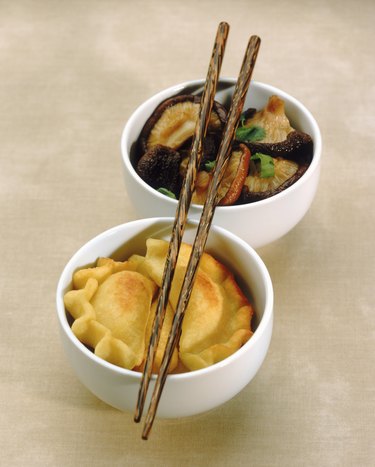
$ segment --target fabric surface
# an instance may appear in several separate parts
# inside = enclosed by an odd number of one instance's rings
[[[0,0],[0,175],[1,257],[0,280],[0,465],[13,466],[238,466],[373,466],[375,426],[374,359],[375,318],[373,301],[375,216],[374,110],[374,1],[334,0],[195,1],[84,1]],[[256,33],[263,39],[253,79],[275,85],[301,100],[317,119],[323,136],[323,163],[318,193],[308,214],[287,236],[259,250],[272,276],[275,292],[275,325],[269,353],[258,375],[238,396],[212,412],[189,419],[171,421],[157,420],[148,442],[140,440],[141,426],[133,423],[132,414],[122,413],[99,401],[81,385],[66,360],[59,338],[55,306],[55,289],[64,264],[83,243],[109,227],[137,218],[124,189],[120,153],[120,139],[123,126],[136,107],[151,95],[175,83],[205,77],[217,24],[225,19],[231,27],[221,76],[237,76],[249,35]]]

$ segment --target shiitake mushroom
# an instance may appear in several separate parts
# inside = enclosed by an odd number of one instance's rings
[[[233,148],[231,156],[219,188],[219,193],[220,199],[219,204],[223,206],[227,206],[235,204],[241,195],[248,172],[250,163],[251,154],[247,146],[241,143],[237,148]]]
[[[276,158],[278,157],[282,157],[286,159],[291,160],[303,165],[310,164],[313,156],[313,140],[309,134],[295,130],[288,134],[285,140],[277,143],[247,142],[245,143],[249,148],[252,154],[259,153],[269,155]]]
[[[241,203],[249,203],[270,197],[284,190],[293,184],[304,174],[312,160],[313,154],[313,143],[312,138],[308,134],[295,130],[289,133],[284,141],[276,143],[249,142],[245,143],[250,150],[252,155],[259,153],[273,158],[275,173],[272,177],[262,178],[256,169],[254,163],[250,164],[249,174],[245,181],[241,198]]]
[[[235,204],[241,195],[243,185],[247,175],[250,161],[250,152],[246,145],[241,144],[234,146],[218,190],[217,197],[219,201],[219,205],[231,205]],[[212,172],[205,170],[198,171],[195,189],[192,199],[193,203],[203,205],[206,200],[210,183],[212,179]]]
[[[139,160],[137,164],[136,171],[145,182],[155,189],[164,189],[170,191],[178,198],[180,188],[179,168],[181,160],[181,156],[179,152],[171,148],[161,145],[157,145],[146,152]]]
[[[235,200],[236,204],[253,202],[273,196],[295,183],[305,172],[313,157],[313,142],[310,135],[292,128],[285,114],[283,101],[276,96],[271,96],[266,107],[260,111],[250,108],[243,113],[241,125],[250,128],[254,125],[264,125],[263,136],[267,133],[267,137],[246,141],[239,138],[234,141],[233,150],[238,149],[240,143],[245,144],[252,155],[259,153],[273,157],[274,172],[272,176],[262,177],[257,163],[253,160],[249,164],[249,172],[246,178],[242,176],[242,187],[241,196]],[[144,126],[138,141],[140,156],[136,169],[143,180],[155,189],[164,188],[178,197],[185,171],[200,105],[200,97],[189,95],[181,95],[168,99],[159,105]],[[215,161],[226,118],[226,109],[215,100],[207,133],[203,143],[203,151],[199,174],[211,179],[206,170],[207,163]],[[239,183],[237,178],[233,182],[238,192]],[[194,197],[198,196],[199,185]],[[200,181],[199,176],[197,180],[198,186]]]
[[[276,95],[271,95],[264,109],[254,112],[254,109],[249,109],[242,114],[240,125],[236,133],[236,139],[246,144],[249,148],[252,154],[259,153],[265,154],[274,157],[280,157],[300,163],[307,164],[311,163],[313,152],[313,142],[311,136],[292,127],[288,118],[285,113],[285,108],[284,101]]]
[[[199,96],[187,95],[180,95],[168,99],[162,102],[155,110],[146,122],[141,132],[139,139],[139,150],[142,155],[156,145],[163,145],[174,149],[178,149],[182,146],[193,136],[199,112],[201,98]],[[225,108],[219,103],[214,101],[213,108],[208,126],[208,131],[212,132],[214,131],[221,132],[225,122],[227,113]]]
[[[208,132],[203,140],[203,146],[201,160],[199,170],[205,170],[206,164],[212,162],[216,160],[217,155],[221,140],[221,133],[217,132]],[[184,166],[186,169],[187,163],[188,158],[189,160],[191,150],[192,138],[191,138],[179,149],[182,159],[186,161],[183,165],[181,175],[184,175]]]
[[[251,136],[254,129],[261,130],[256,132],[256,139],[265,143],[273,143],[280,142],[286,139],[286,137],[293,129],[288,118],[285,113],[285,105],[283,100],[277,95],[271,95],[265,107],[259,110],[254,113],[252,108],[244,112],[241,116],[240,125],[236,133],[237,137],[244,133],[245,139],[242,139],[242,142],[253,141],[253,138],[247,140],[246,136]]]
[[[252,160],[249,171],[243,187],[241,199],[243,203],[253,202],[270,197],[282,191],[297,181],[305,172],[313,157],[313,142],[311,136],[292,127],[285,113],[283,100],[274,95],[270,97],[266,106],[262,109],[254,113],[253,108],[246,111],[242,116],[239,128],[236,133],[236,138],[249,148],[253,158],[259,154],[258,161]],[[259,169],[263,162],[267,157],[273,167],[273,173],[264,176]]]
[[[284,190],[296,182],[305,172],[308,166],[307,164],[300,164],[294,161],[282,158],[273,158],[274,174],[269,177],[262,177],[257,163],[252,160],[250,163],[249,173],[244,182],[244,183],[240,200],[241,203],[250,203],[268,198],[277,194]]]

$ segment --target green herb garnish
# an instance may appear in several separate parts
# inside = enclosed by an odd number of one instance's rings
[[[215,165],[215,161],[209,161],[205,162],[204,166],[207,172],[211,172],[214,169]]]
[[[259,126],[253,125],[249,127],[243,126],[238,127],[236,131],[236,139],[242,142],[251,142],[263,140],[266,134],[265,129]]]
[[[266,178],[274,176],[275,172],[274,165],[274,161],[272,157],[271,156],[260,153],[255,153],[255,154],[251,156],[251,160],[260,162],[260,177],[262,178]]]
[[[244,126],[246,119],[246,112],[243,112],[240,117],[239,123],[239,127],[240,127]]]
[[[161,187],[162,188],[158,188],[157,191],[164,195],[169,197],[173,199],[176,199],[176,197],[174,193],[169,190],[165,188]]]

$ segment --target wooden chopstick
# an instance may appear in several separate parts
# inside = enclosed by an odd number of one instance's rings
[[[234,92],[232,101],[223,136],[216,161],[216,166],[198,227],[191,254],[178,301],[172,326],[159,373],[157,378],[146,419],[142,435],[143,440],[148,438],[154,420],[161,395],[167,377],[167,373],[173,351],[180,337],[183,317],[189,301],[198,267],[207,239],[216,206],[219,201],[218,190],[231,154],[231,147],[242,111],[260,45],[260,37],[252,36],[249,41],[237,83]]]
[[[182,188],[177,208],[162,279],[162,284],[159,294],[157,307],[154,320],[144,368],[134,417],[134,421],[139,422],[141,418],[152,372],[155,354],[159,339],[174,273],[186,223],[187,215],[191,202],[197,172],[201,161],[203,140],[207,130],[215,96],[217,84],[229,31],[229,25],[222,21],[218,27],[200,105],[199,113],[192,144],[191,154],[187,168],[184,184]]]

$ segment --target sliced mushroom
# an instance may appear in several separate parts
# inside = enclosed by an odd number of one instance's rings
[[[289,133],[293,131],[289,121],[285,113],[284,102],[282,99],[275,95],[274,95],[269,98],[267,105],[263,109],[256,112],[248,118],[245,112],[243,115],[242,123],[238,129],[237,134],[246,133],[246,129],[258,128],[262,129],[262,136],[257,138],[258,141],[262,141],[264,143],[274,143],[284,141]],[[246,137],[240,140],[244,142],[250,142]]]
[[[206,135],[203,141],[203,152],[201,161],[200,166],[200,170],[207,170],[207,165],[215,161],[219,147],[221,138],[219,133],[211,132]],[[183,147],[178,150],[181,156],[180,174],[182,178],[185,176],[187,166],[191,151],[191,138]]]
[[[200,97],[191,95],[183,95],[170,98],[159,105],[145,124],[140,135],[140,151],[143,153],[157,145],[161,145],[177,149],[182,146],[193,136],[199,111],[200,103]],[[226,118],[226,109],[215,100],[209,123],[208,130],[221,132]]]
[[[294,130],[290,133],[284,141],[276,143],[250,142],[246,143],[253,155],[258,152],[269,155],[273,157],[282,157],[296,162],[302,164],[308,164],[311,162],[313,155],[313,141],[309,134]]]
[[[284,102],[277,96],[271,96],[266,106],[260,110],[249,108],[242,114],[230,160],[220,188],[221,199],[220,204],[225,205],[254,202],[272,196],[293,184],[305,172],[313,157],[313,141],[309,135],[292,127],[285,113]],[[178,197],[190,155],[192,139],[194,133],[200,105],[200,97],[191,95],[180,95],[168,99],[159,105],[145,124],[137,143],[140,158],[135,168],[144,181],[154,188]],[[203,151],[192,202],[198,204],[204,204],[212,176],[210,172],[217,155],[227,114],[226,110],[222,105],[215,101],[205,137],[203,141]],[[258,153],[268,156],[272,163],[271,176],[258,161],[252,160],[251,156]]]
[[[203,151],[201,163],[201,167],[205,167],[208,162],[212,162],[216,160],[217,155],[218,151],[221,141],[222,135],[221,133],[212,131],[213,132],[208,132],[206,136],[203,141]]]
[[[258,164],[251,160],[249,174],[246,178],[243,187],[241,199],[242,203],[248,203],[258,201],[272,196],[282,191],[290,186],[300,178],[307,169],[307,165],[300,165],[293,161],[281,158],[273,158],[274,171],[274,175],[269,177],[262,177],[259,168]]]
[[[142,179],[152,187],[156,189],[162,188],[171,191],[177,197],[180,190],[180,184],[179,169],[181,157],[178,151],[161,145],[157,145],[145,153],[138,162],[136,170]]]
[[[209,186],[212,179],[212,174],[204,170],[200,170],[197,174],[195,186],[195,189],[192,196],[192,203],[202,205],[205,203],[207,196]]]
[[[249,148],[252,154],[259,152],[275,157],[281,157],[293,160],[299,163],[311,163],[313,152],[313,142],[311,137],[307,134],[303,132],[295,130],[291,125],[285,113],[284,101],[276,95],[270,97],[268,102],[264,109],[254,113],[252,108],[244,113],[236,135],[237,140],[244,142]]]
[[[233,205],[240,197],[244,183],[248,173],[250,161],[250,152],[246,145],[241,144],[238,149],[233,151],[220,186],[219,191],[220,200],[219,205]]]
[[[250,151],[246,146],[241,144],[239,147],[233,150],[218,191],[219,205],[231,205],[235,203],[241,195],[242,189],[249,169],[250,157]],[[192,200],[196,204],[204,204],[206,200],[210,183],[212,179],[212,173],[202,170],[198,172],[195,189]]]

